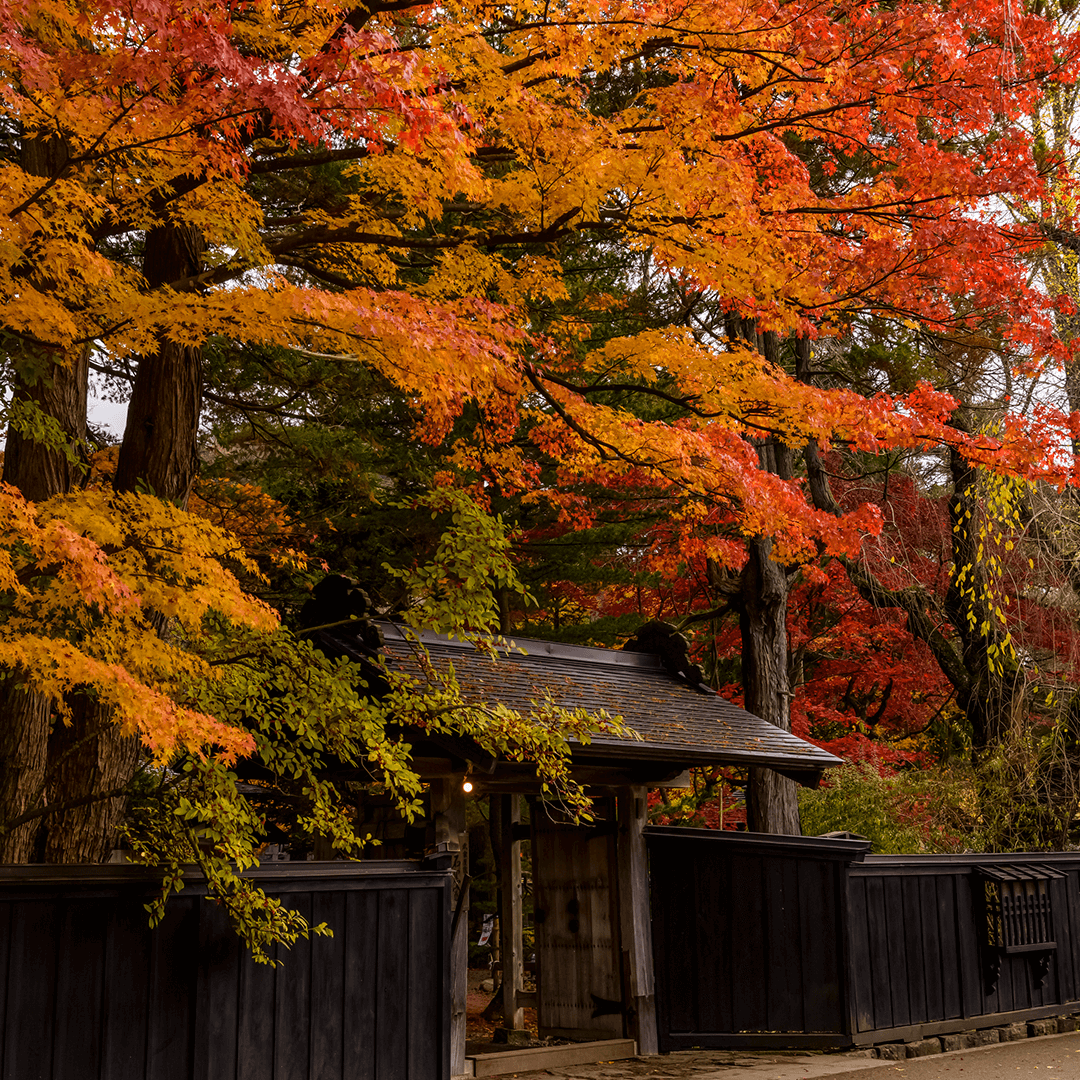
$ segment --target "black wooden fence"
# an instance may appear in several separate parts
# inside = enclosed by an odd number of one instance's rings
[[[449,1076],[449,995],[448,991],[449,873],[422,863],[281,863],[254,873],[262,886],[302,912],[313,923],[326,922],[334,929],[334,938],[313,938],[278,954],[280,966],[256,965],[245,953],[220,910],[199,885],[190,885],[169,902],[164,922],[151,932],[144,907],[153,889],[144,872],[127,867],[0,867],[0,1076],[6,1080],[354,1080],[446,1080]]]
[[[665,828],[646,829],[649,854],[660,1049],[741,1046],[839,1047],[921,1037],[1080,1010],[1080,853],[973,856],[869,856],[867,843]]]

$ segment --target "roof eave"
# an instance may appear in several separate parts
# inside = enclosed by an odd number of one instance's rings
[[[616,749],[619,756],[631,760],[649,760],[669,763],[685,768],[710,764],[742,767],[764,766],[792,779],[801,785],[814,788],[819,784],[825,769],[842,766],[843,760],[822,750],[808,758],[797,755],[786,755],[722,749],[714,750],[665,745],[640,741],[595,738],[587,745],[574,745],[572,753],[575,758],[610,758]]]

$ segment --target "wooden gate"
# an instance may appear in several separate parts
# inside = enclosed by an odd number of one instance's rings
[[[549,819],[541,805],[534,811],[532,848],[535,880],[534,912],[537,967],[537,1015],[540,1036],[588,1039],[623,1037],[624,1015],[617,895],[615,811],[612,800],[596,800],[597,823],[592,827],[572,826]]]
[[[851,1044],[846,1006],[846,942],[843,919],[846,866],[866,847],[848,842],[687,829],[651,827],[645,830],[649,851],[659,1044],[662,1052],[694,1047],[757,1046],[820,1047]]]

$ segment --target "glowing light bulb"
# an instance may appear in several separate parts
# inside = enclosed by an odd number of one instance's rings
[[[466,793],[471,793],[474,787],[472,782],[466,779],[463,784],[463,791]]]

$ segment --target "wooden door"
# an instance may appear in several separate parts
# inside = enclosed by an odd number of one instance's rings
[[[596,811],[607,815],[590,826],[574,826],[552,820],[542,803],[533,807],[534,912],[537,968],[537,1011],[540,1036],[589,1039],[622,1037],[625,1032],[617,905],[616,824],[613,800],[597,800]]]

